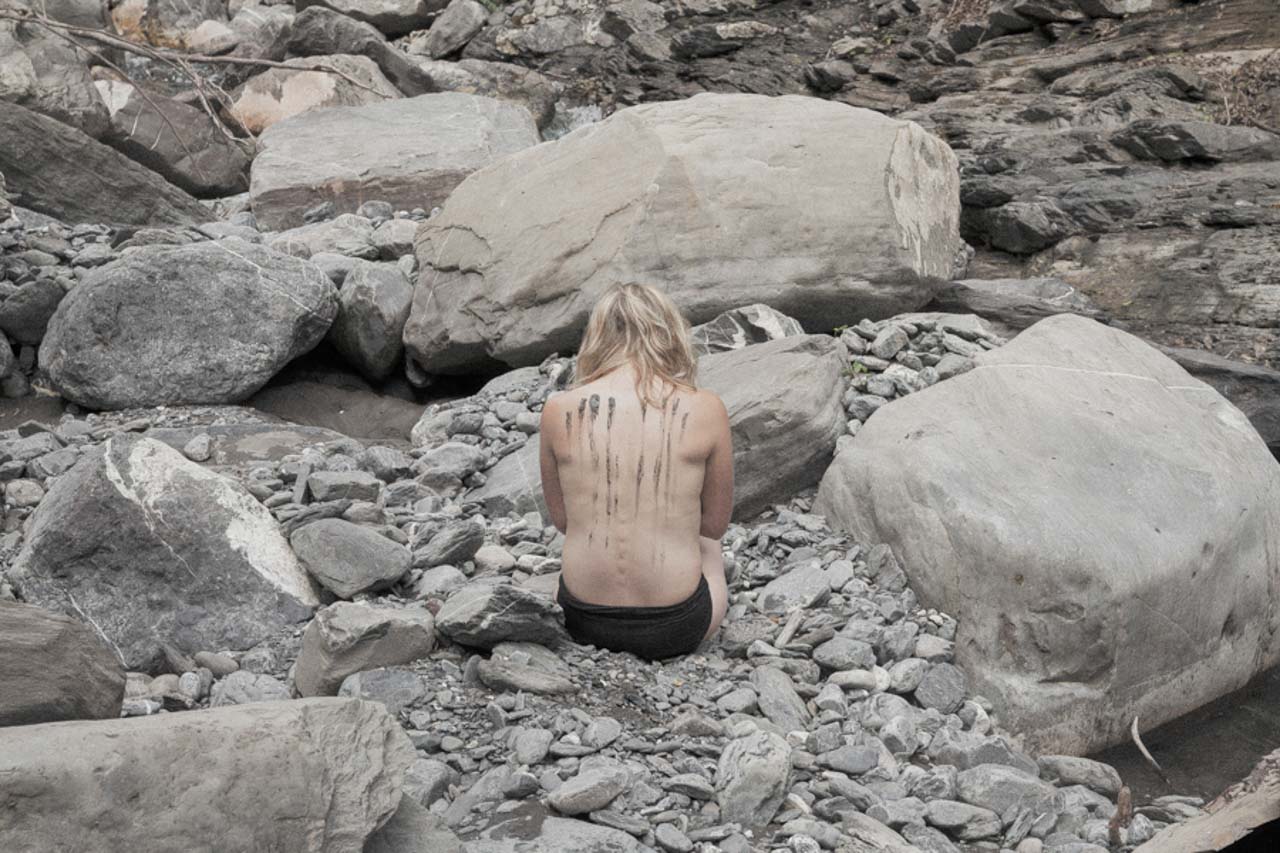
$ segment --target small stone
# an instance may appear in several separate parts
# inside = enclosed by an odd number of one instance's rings
[[[964,700],[967,687],[967,680],[962,670],[950,664],[943,663],[933,665],[924,676],[915,693],[916,700],[925,708],[934,708],[944,714],[953,713],[959,709]]]
[[[663,823],[655,831],[655,839],[660,847],[670,853],[690,853],[693,849],[693,844],[685,834],[669,823]]]

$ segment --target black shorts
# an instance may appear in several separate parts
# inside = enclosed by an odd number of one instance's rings
[[[698,647],[710,626],[713,610],[710,588],[705,577],[700,575],[698,587],[687,600],[673,605],[653,607],[631,607],[592,604],[578,600],[568,590],[561,575],[557,599],[564,612],[566,629],[575,642],[619,652],[629,652],[649,661],[690,653]]]

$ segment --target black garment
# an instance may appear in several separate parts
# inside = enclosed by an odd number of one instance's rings
[[[646,660],[653,660],[686,654],[695,650],[702,641],[710,625],[713,609],[710,589],[705,576],[700,576],[698,587],[687,600],[673,605],[653,607],[633,607],[601,605],[579,601],[569,592],[561,575],[557,599],[565,614],[565,625],[570,635],[576,642],[620,652],[630,652]]]

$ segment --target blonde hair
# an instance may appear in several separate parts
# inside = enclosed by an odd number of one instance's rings
[[[690,323],[666,294],[654,287],[637,282],[612,285],[600,298],[591,312],[577,357],[574,388],[588,383],[631,361],[636,374],[636,391],[643,405],[662,405],[677,386],[696,390],[696,360],[693,352]],[[650,392],[654,382],[668,387],[660,401]]]

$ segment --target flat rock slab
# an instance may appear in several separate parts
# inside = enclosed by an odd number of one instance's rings
[[[137,249],[93,271],[59,303],[40,349],[39,363],[65,398],[94,409],[160,405],[233,403],[248,398],[293,359],[317,346],[337,314],[337,290],[325,274],[312,264],[245,241],[229,239],[178,246],[158,245]]]
[[[295,669],[294,683],[302,696],[336,695],[346,677],[354,673],[381,667],[406,664],[429,654],[434,646],[433,616],[425,609],[380,607],[344,602],[338,602],[319,611],[304,633]]]
[[[0,600],[0,671],[3,675],[3,689],[0,693],[0,726],[26,725],[75,719],[111,719],[119,716],[125,685],[125,671],[114,651],[92,627],[81,621],[31,605]]]
[[[441,633],[460,644],[488,648],[507,641],[523,641],[548,644],[557,642],[565,636],[560,608],[552,600],[509,583],[494,583],[479,579],[455,591],[437,613],[437,628]]]
[[[393,814],[400,800],[403,777],[416,755],[401,727],[378,705],[354,700],[326,698],[252,704],[230,708],[109,721],[55,723],[0,730],[0,829],[7,850],[136,851],[140,853],[208,849],[213,837],[220,852],[253,853],[267,849],[287,853],[361,853],[370,834]]]
[[[1280,581],[1280,473],[1266,445],[1239,410],[1151,346],[1123,332],[1065,313],[1040,321],[1003,347],[977,356],[975,369],[880,408],[832,463],[820,486],[814,509],[862,541],[888,543],[926,605],[954,614],[960,623],[956,654],[976,693],[994,700],[1005,724],[1038,752],[1084,754],[1124,740],[1135,714],[1148,727],[1180,715],[1243,685],[1256,673],[1280,661],[1280,610],[1270,590]],[[948,707],[959,693],[953,685],[937,697]]]
[[[301,226],[307,211],[323,202],[332,202],[337,213],[352,213],[368,200],[387,201],[398,209],[430,209],[443,203],[456,186],[473,171],[538,142],[537,130],[530,112],[517,104],[461,93],[438,93],[359,106],[336,107],[303,113],[273,124],[260,138],[261,152],[252,165],[250,194],[254,214],[260,228],[274,230]]]
[[[25,544],[9,573],[27,601],[91,620],[131,670],[146,670],[158,661],[160,643],[167,642],[190,654],[203,650],[248,649],[281,629],[309,617],[318,600],[315,588],[268,511],[238,484],[187,460],[169,446],[147,438],[123,436],[110,438],[101,451],[89,454],[56,481],[34,514]]]
[[[465,180],[419,233],[416,248],[422,277],[405,335],[407,353],[428,373],[467,373],[496,360],[514,366],[536,364],[552,352],[575,349],[591,308],[605,289],[618,280],[645,280],[666,291],[695,325],[744,304],[763,302],[795,318],[809,331],[828,331],[836,325],[922,307],[938,284],[952,275],[959,239],[959,185],[957,157],[944,142],[911,123],[869,110],[809,97],[699,93],[688,99],[632,106],[551,142],[511,155]]]
[[[381,590],[391,586],[409,571],[413,557],[408,549],[373,530],[341,519],[327,518],[302,526],[291,535],[290,542],[300,561],[320,584],[341,598],[350,598],[359,593]]]

